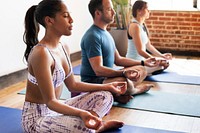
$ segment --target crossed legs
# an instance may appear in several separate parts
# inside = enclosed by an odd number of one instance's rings
[[[134,95],[136,95],[147,92],[153,85],[151,84],[141,84],[142,81],[146,78],[147,74],[147,73],[146,69],[142,66],[135,66],[131,67],[125,68],[126,70],[130,69],[134,69],[138,71],[140,75],[140,78],[136,81],[132,81],[124,77],[120,77],[110,78],[105,79],[103,83],[107,83],[117,81],[126,81],[127,83],[127,93],[126,91],[125,95],[117,96],[114,95],[115,102],[116,101],[122,103],[126,103],[131,99],[132,99]]]

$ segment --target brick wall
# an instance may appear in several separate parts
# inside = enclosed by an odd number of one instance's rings
[[[166,52],[171,52],[175,54],[185,55],[189,55],[200,56],[200,12],[196,11],[163,11],[158,10],[154,11],[151,11],[149,20],[146,20],[146,24],[149,30],[150,34],[150,38],[151,42],[155,47],[161,51]],[[115,22],[108,27],[108,31],[111,27],[116,27],[116,26]]]
[[[183,53],[183,55],[186,51],[188,54],[194,54],[200,56],[200,12],[194,11],[195,12],[189,11],[151,11],[150,17],[146,22],[148,28],[150,33],[150,39],[153,45],[157,48],[162,51],[169,51],[177,53]]]

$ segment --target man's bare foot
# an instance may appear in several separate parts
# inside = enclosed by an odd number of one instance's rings
[[[132,98],[133,100],[133,96],[131,95],[124,95],[116,96],[115,94],[114,99],[114,101],[124,104],[128,103]]]
[[[151,89],[151,87],[155,87],[154,86],[153,84],[142,84],[144,85],[140,85],[135,88],[131,89],[132,90],[127,90],[127,93],[132,95],[132,96],[140,94],[145,93]]]
[[[114,120],[109,120],[111,121],[107,121],[103,122],[102,126],[96,131],[98,133],[109,130],[113,129],[117,129],[123,127],[124,123],[120,121]]]

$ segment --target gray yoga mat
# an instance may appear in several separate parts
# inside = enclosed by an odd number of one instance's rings
[[[120,104],[116,102],[115,101],[114,106],[132,109],[142,110],[147,111],[164,113],[171,114],[179,115],[196,117],[200,117],[200,109],[198,106],[200,102],[200,96],[197,96],[189,94],[178,94],[165,92],[155,91],[154,91],[151,90],[146,93],[140,95],[134,96],[134,97],[131,101],[126,104]]]

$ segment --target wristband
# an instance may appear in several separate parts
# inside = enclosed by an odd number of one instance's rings
[[[144,62],[145,61],[141,60],[141,65],[144,66]]]

